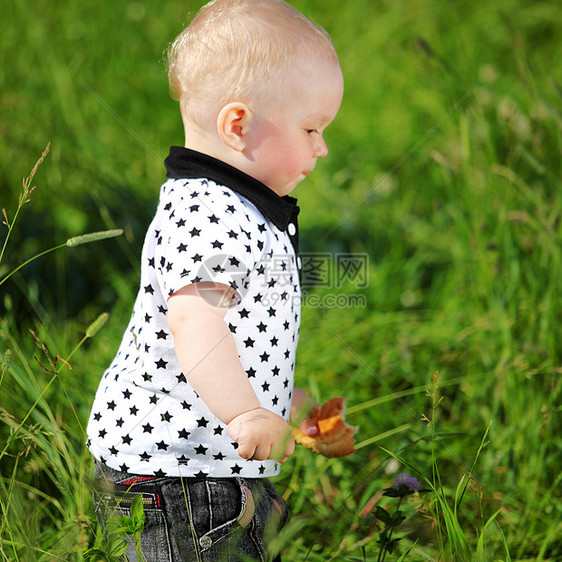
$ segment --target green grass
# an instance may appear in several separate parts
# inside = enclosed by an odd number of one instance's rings
[[[318,295],[363,295],[365,308],[304,308],[296,380],[320,401],[334,395],[346,396],[349,422],[360,426],[357,454],[341,460],[327,460],[300,448],[275,482],[289,502],[293,517],[279,541],[287,561],[378,559],[376,505],[393,510],[392,500],[380,494],[401,470],[413,473],[429,491],[407,498],[400,507],[408,517],[393,536],[402,539],[389,560],[409,551],[407,560],[559,560],[562,556],[562,426],[561,421],[562,313],[562,62],[562,10],[554,2],[494,1],[479,2],[294,0],[293,4],[329,30],[339,51],[347,88],[340,115],[328,131],[329,156],[296,192],[301,206],[301,238],[303,251],[369,254],[368,288],[317,289]],[[163,179],[162,161],[170,145],[183,143],[179,112],[168,94],[161,52],[202,2],[53,2],[9,2],[0,21],[4,65],[0,74],[0,205],[13,219],[22,183],[49,141],[51,151],[36,172],[31,201],[22,208],[0,262],[0,280],[29,258],[81,234],[123,228],[124,236],[74,248],[62,248],[28,264],[0,286],[0,510],[0,560],[82,560],[84,551],[99,543],[88,485],[93,469],[85,446],[84,428],[97,382],[116,350],[136,293],[140,246]],[[89,327],[105,310],[112,315],[100,333],[81,342]]]

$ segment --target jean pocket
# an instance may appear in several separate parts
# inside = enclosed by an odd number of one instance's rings
[[[250,524],[253,518],[255,509],[253,498],[250,489],[242,484],[236,479],[208,479],[200,484],[199,494],[193,494],[192,499],[196,508],[197,496],[201,501],[201,487],[204,487],[205,496],[204,501],[205,509],[200,511],[200,513],[206,512],[205,518],[199,520],[199,544],[203,553],[213,547],[218,548],[218,544],[231,543],[238,539],[244,528]],[[196,514],[194,519],[199,519]]]
[[[140,539],[140,544],[136,543],[133,535],[122,535],[127,540],[128,546],[125,556],[126,560],[137,562],[140,547],[143,559],[156,562],[170,562],[172,559],[168,527],[161,503],[161,497],[159,492],[137,491],[129,491],[123,492],[119,491],[111,492],[94,492],[94,508],[101,527],[109,530],[108,523],[112,517],[126,516],[131,518],[131,504],[141,494],[144,514],[144,522]]]

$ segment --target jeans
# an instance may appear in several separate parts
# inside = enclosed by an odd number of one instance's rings
[[[136,495],[142,494],[145,522],[141,538],[142,559],[151,562],[242,562],[249,560],[269,562],[272,556],[268,549],[268,542],[276,535],[287,520],[288,510],[285,502],[268,479],[220,478],[192,478],[141,476],[123,473],[102,465],[96,467],[96,477],[94,489],[94,506],[100,524],[104,529],[108,518],[114,515],[130,515],[129,506]],[[129,545],[124,560],[138,562],[138,553],[132,536],[127,538]],[[278,555],[274,562],[281,561]]]

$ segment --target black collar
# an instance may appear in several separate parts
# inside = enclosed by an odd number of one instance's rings
[[[206,178],[229,188],[246,198],[252,203],[270,220],[281,230],[286,231],[290,222],[295,223],[300,209],[297,205],[297,200],[290,196],[281,197],[258,180],[227,164],[210,156],[180,146],[171,146],[169,154],[164,163],[167,171],[167,179],[187,179]]]

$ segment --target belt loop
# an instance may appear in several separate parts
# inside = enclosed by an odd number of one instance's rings
[[[245,499],[240,515],[237,520],[240,525],[244,528],[248,526],[254,516],[255,512],[255,504],[253,496],[250,488],[240,482],[241,489],[245,497]]]

